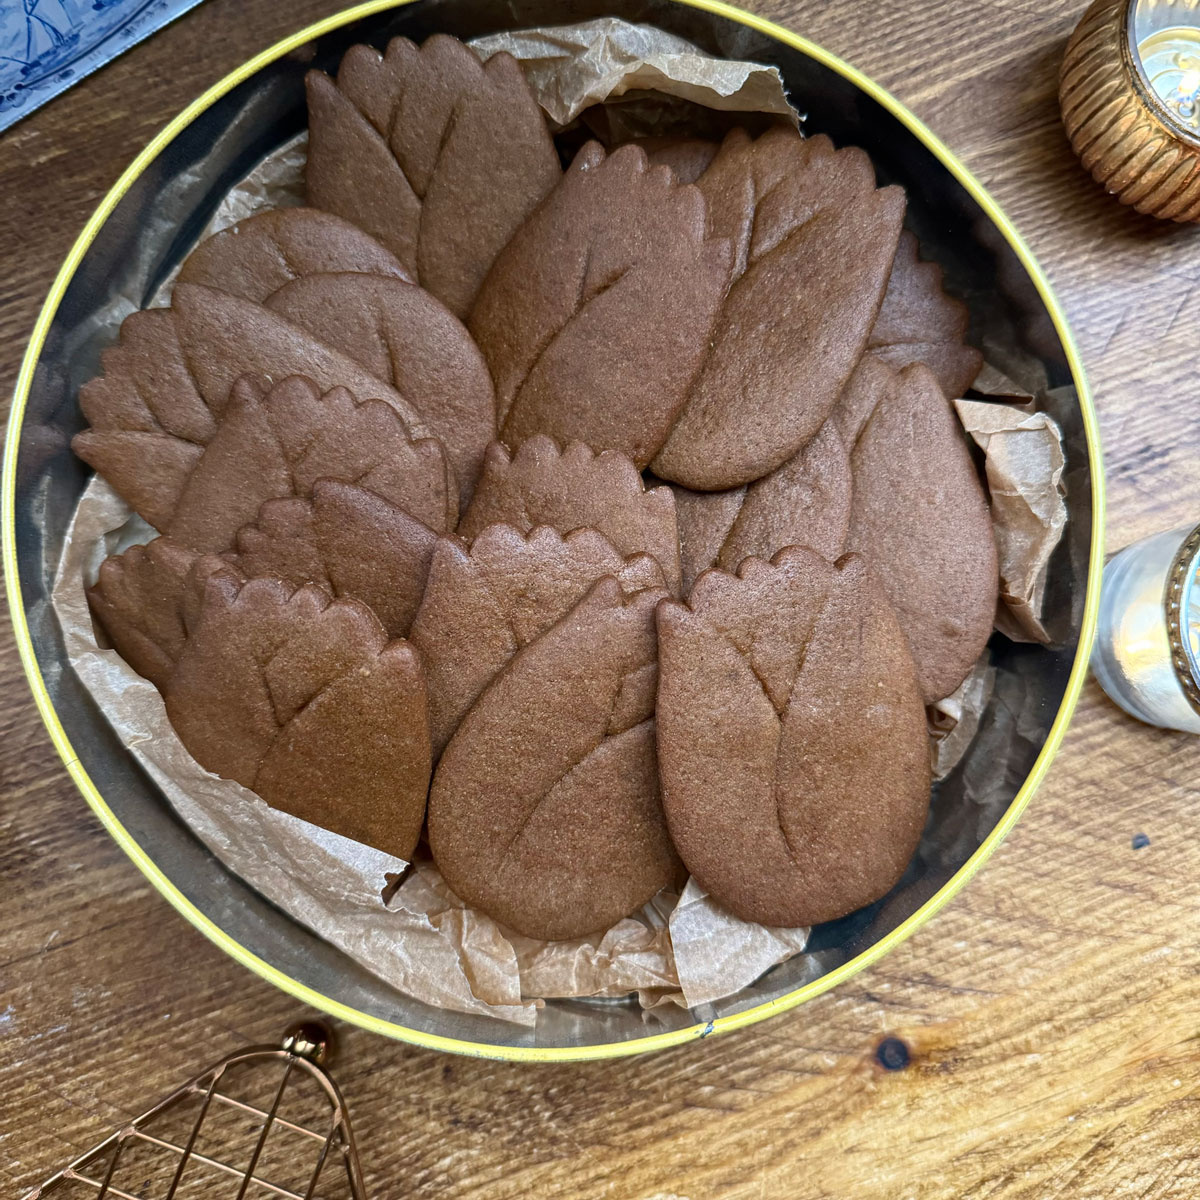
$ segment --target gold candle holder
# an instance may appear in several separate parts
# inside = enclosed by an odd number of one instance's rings
[[[1121,202],[1149,215],[1181,222],[1200,221],[1200,0],[1096,0],[1071,36],[1062,65],[1059,96],[1064,124],[1073,148],[1093,177]]]

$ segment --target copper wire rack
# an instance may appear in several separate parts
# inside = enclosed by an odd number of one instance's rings
[[[346,1102],[325,1067],[332,1053],[332,1030],[319,1022],[290,1027],[280,1046],[252,1046],[222,1059],[36,1188],[24,1200],[72,1200],[85,1197],[130,1200],[367,1200]]]

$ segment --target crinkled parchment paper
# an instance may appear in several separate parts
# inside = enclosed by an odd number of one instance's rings
[[[1047,413],[996,402],[961,399],[954,403],[960,419],[975,443],[984,451],[986,477],[991,500],[1000,569],[1000,596],[995,627],[1014,641],[1046,642],[1050,640],[1041,618],[1050,555],[1060,541],[1067,517],[1063,476],[1065,457],[1059,428]]]
[[[619,997],[635,993],[644,1007],[672,1004],[693,1008],[732,994],[806,947],[808,929],[768,929],[732,918],[690,880],[679,897],[665,892],[602,934],[570,942],[544,943],[511,934],[455,897],[428,860],[415,862],[386,904],[382,895],[386,875],[404,869],[400,861],[271,809],[251,793],[198,767],[170,727],[159,692],[110,651],[98,645],[84,593],[105,556],[154,535],[98,477],[84,491],[65,542],[52,596],[71,664],[132,753],[148,771],[180,817],[229,868],[262,894],[392,986],[430,1005],[533,1025],[540,1000],[552,997]],[[566,29],[534,31],[476,44],[483,56],[503,46],[521,57],[545,110],[562,125],[596,101],[649,87],[713,107],[793,115],[775,69],[711,59],[669,34],[604,19]],[[1041,593],[1035,581],[1062,529],[1061,519],[1036,537],[1029,521],[1051,511],[1047,491],[1058,494],[1046,465],[1059,441],[1050,419],[995,400],[959,404],[960,418],[986,454],[988,480],[1004,501],[993,506],[999,544],[1011,552],[1004,599],[1023,613],[1015,622],[1036,620]],[[204,231],[205,236],[265,208],[302,203],[305,134],[271,154],[225,197]],[[966,749],[988,703],[994,673],[982,660],[959,691],[930,711],[938,775],[945,775]],[[124,301],[111,308],[112,334],[133,305]],[[170,279],[156,297],[157,304],[169,301]],[[996,382],[981,376],[979,390]]]
[[[797,123],[798,115],[787,101],[781,76],[774,66],[711,58],[685,40],[658,29],[613,18],[600,18],[570,26],[504,32],[474,40],[470,43],[482,59],[504,50],[517,58],[551,124],[561,130],[592,105],[646,92],[669,96],[715,110],[773,114]]]

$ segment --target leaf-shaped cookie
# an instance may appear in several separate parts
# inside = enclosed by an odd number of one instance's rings
[[[306,276],[280,288],[266,302],[267,308],[310,333],[322,343],[344,353],[377,378],[388,382],[411,406],[424,430],[441,441],[454,469],[464,507],[469,500],[482,464],[484,450],[496,433],[494,392],[486,363],[464,326],[448,309],[421,288],[397,279],[345,273]]]
[[[688,591],[700,571],[714,565],[732,571],[748,556],[770,559],[778,550],[791,545],[807,546],[832,561],[843,552],[850,520],[851,474],[849,459],[832,419],[799,453],[768,475],[743,488],[703,493],[674,486],[684,568],[684,590]]]
[[[921,363],[891,374],[891,383],[873,408],[851,451],[853,494],[847,549],[861,553],[871,565],[891,603],[908,638],[926,702],[932,703],[953,692],[984,649],[992,629],[998,592],[998,562],[988,503],[955,412],[932,372]]]
[[[276,382],[290,375],[305,375],[324,390],[345,387],[359,400],[380,399],[395,409],[414,437],[430,434],[415,405],[383,379],[363,367],[354,357],[312,335],[305,328],[262,305],[198,284],[178,283],[173,290],[171,307],[183,356],[199,391],[219,421],[236,379],[249,372]],[[348,277],[369,284],[371,276],[357,275]]]
[[[706,236],[703,198],[695,187],[678,184],[668,169],[649,167],[643,150],[630,144],[607,156],[597,143],[582,148],[554,191],[502,251],[484,283],[468,324],[493,371],[502,439],[512,446],[539,432],[565,442],[576,438],[598,449],[619,449],[643,468],[669,433],[705,352],[728,277],[729,249],[724,240]]]
[[[224,556],[247,578],[274,576],[295,587],[311,582],[320,584],[337,597],[349,596],[369,606],[391,638],[405,637],[421,602],[438,535],[424,523],[367,488],[322,478],[311,487],[311,499],[296,497],[268,500],[259,510],[256,522],[237,531],[235,550]]]
[[[346,389],[336,388],[323,394],[311,380],[294,375],[268,389],[250,376],[237,381],[223,422],[187,480],[166,530],[182,545],[208,553],[231,549],[238,529],[256,520],[261,504],[273,498],[310,495],[318,478],[336,479],[369,489],[438,532],[453,528],[457,514],[457,493],[441,444],[433,439],[410,440],[403,423],[389,405],[372,399],[358,404]]]
[[[314,208],[294,207],[267,210],[247,218],[205,239],[190,253],[181,266],[177,281],[207,286],[259,303],[293,279],[316,273],[359,272],[412,280],[398,260],[377,241],[348,221]]]
[[[174,314],[166,308],[133,313],[121,325],[118,342],[101,353],[102,374],[83,385],[79,395],[81,409],[91,428],[78,433],[71,443],[75,453],[109,480],[138,513],[157,528],[164,528],[182,487],[216,428],[216,417],[194,381],[184,359],[175,328]]]
[[[659,606],[660,676],[657,700],[658,750],[664,807],[675,846],[697,882],[738,917],[774,926],[807,926],[842,916],[885,895],[902,874],[919,840],[929,803],[930,757],[924,707],[906,640],[881,588],[860,558],[848,554],[835,566],[811,551],[789,547],[770,563],[748,558],[735,577],[716,570],[701,575],[686,605],[666,601]]]
[[[640,146],[646,153],[651,165],[668,166],[681,183],[696,183],[709,166],[719,149],[721,143],[701,138],[654,136],[634,140],[634,144]]]
[[[675,497],[681,556],[682,578],[682,595],[687,596],[701,572],[715,565],[743,502],[746,491],[745,487],[715,492],[698,492],[675,485],[669,485]]]
[[[186,748],[203,767],[255,791],[270,806],[405,859],[411,856],[421,829],[430,772],[430,751],[423,679],[417,654],[405,641],[390,641],[371,611],[353,599],[335,600],[316,585],[296,590],[276,579],[241,580],[230,567],[207,576],[199,617],[164,691],[168,715]]]
[[[942,288],[942,270],[936,263],[920,261],[918,242],[914,234],[906,230],[901,236],[883,302],[868,341],[869,351],[897,369],[914,362],[923,362],[933,371],[948,398],[961,397],[978,374],[983,362],[981,352],[964,342],[969,323],[969,311],[964,303],[947,295]]]
[[[100,567],[96,584],[86,590],[92,614],[104,629],[118,654],[136,671],[162,690],[183,650],[187,635],[185,615],[191,575],[199,555],[167,538],[159,537],[144,545],[134,545],[122,553],[106,558]]]
[[[483,529],[468,548],[457,538],[441,538],[434,553],[425,593],[411,630],[411,641],[422,654],[428,686],[431,734],[436,758],[472,704],[515,653],[563,617],[583,596],[597,579],[607,575],[617,578],[625,592],[663,588],[663,569],[646,553],[624,558],[603,535],[591,529],[577,529],[565,535],[544,526],[526,534],[506,524],[492,524]]]
[[[106,478],[137,513],[161,531],[167,527],[187,479],[223,415],[235,380],[247,372],[278,380],[293,374],[304,374],[326,389],[344,385],[359,399],[380,399],[393,406],[413,437],[428,436],[417,412],[400,393],[343,353],[316,340],[302,328],[251,301],[201,285],[181,283],[175,287],[172,307],[131,314],[122,324],[118,343],[101,354],[102,375],[86,383],[80,391],[80,406],[91,427],[73,438],[72,449]]]
[[[472,707],[441,757],[430,794],[429,835],[434,859],[447,882],[460,897],[525,936],[563,940],[602,930],[637,909],[674,878],[677,862],[662,816],[654,751],[655,605],[662,591],[643,591],[627,598],[615,578],[600,579],[568,615],[518,652]]]
[[[601,532],[623,557],[644,551],[659,561],[672,594],[679,593],[681,574],[675,502],[669,487],[646,489],[634,464],[620,452],[606,450],[598,454],[582,443],[570,443],[562,452],[549,437],[535,436],[522,443],[512,456],[499,442],[489,447],[474,499],[459,523],[458,534],[469,541],[488,525],[504,522],[526,532],[538,525],[547,525],[564,534],[578,528],[591,528]]]
[[[731,239],[734,251],[733,279],[716,326],[712,346],[672,433],[651,465],[658,476],[702,491],[732,488],[761,477],[794,456],[819,431],[859,359],[880,307],[900,232],[905,200],[899,187],[876,188],[874,170],[865,152],[853,147],[835,151],[827,137],[804,138],[781,126],[752,141],[740,128],[730,132],[715,159],[696,185],[707,200],[711,233]]]
[[[342,58],[336,83],[316,70],[307,76],[310,135],[306,175],[309,203],[346,218],[379,239],[427,289],[458,315],[465,317],[494,258],[559,179],[561,169],[545,121],[516,60],[502,52],[485,63],[453,37],[434,34],[420,48],[405,38],[392,39],[384,56],[369,46],[352,46]]]
[[[852,449],[870,416],[882,398],[894,389],[897,371],[870,353],[863,355],[829,418],[837,429],[842,442],[848,451]]]

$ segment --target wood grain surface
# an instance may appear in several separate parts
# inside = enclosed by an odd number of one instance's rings
[[[619,1200],[811,1200],[828,1197],[1038,1200],[1200,1196],[1200,740],[1145,728],[1124,717],[1090,681],[1062,751],[1025,817],[966,892],[906,944],[832,994],[752,1029],[655,1055],[593,1065],[538,1067],[449,1058],[346,1029],[338,1078],[350,1100],[373,1196],[487,1200],[615,1197]],[[749,7],[811,37],[864,70],[917,111],[988,186],[1040,257],[1072,320],[1097,398],[1109,469],[1109,548],[1200,517],[1200,467],[1195,418],[1200,230],[1156,224],[1119,208],[1081,172],[1061,132],[1055,100],[1057,64],[1084,0],[752,0]],[[103,831],[66,777],[29,699],[6,620],[0,652],[0,1189],[17,1196],[214,1058],[252,1041],[273,1040],[299,1007],[223,955],[167,907]],[[0,387],[9,392],[38,306],[85,217],[140,146],[204,87],[280,36],[339,7],[338,0],[212,0],[0,137]],[[887,1072],[875,1054],[882,1037],[900,1038],[911,1051],[907,1067]]]

